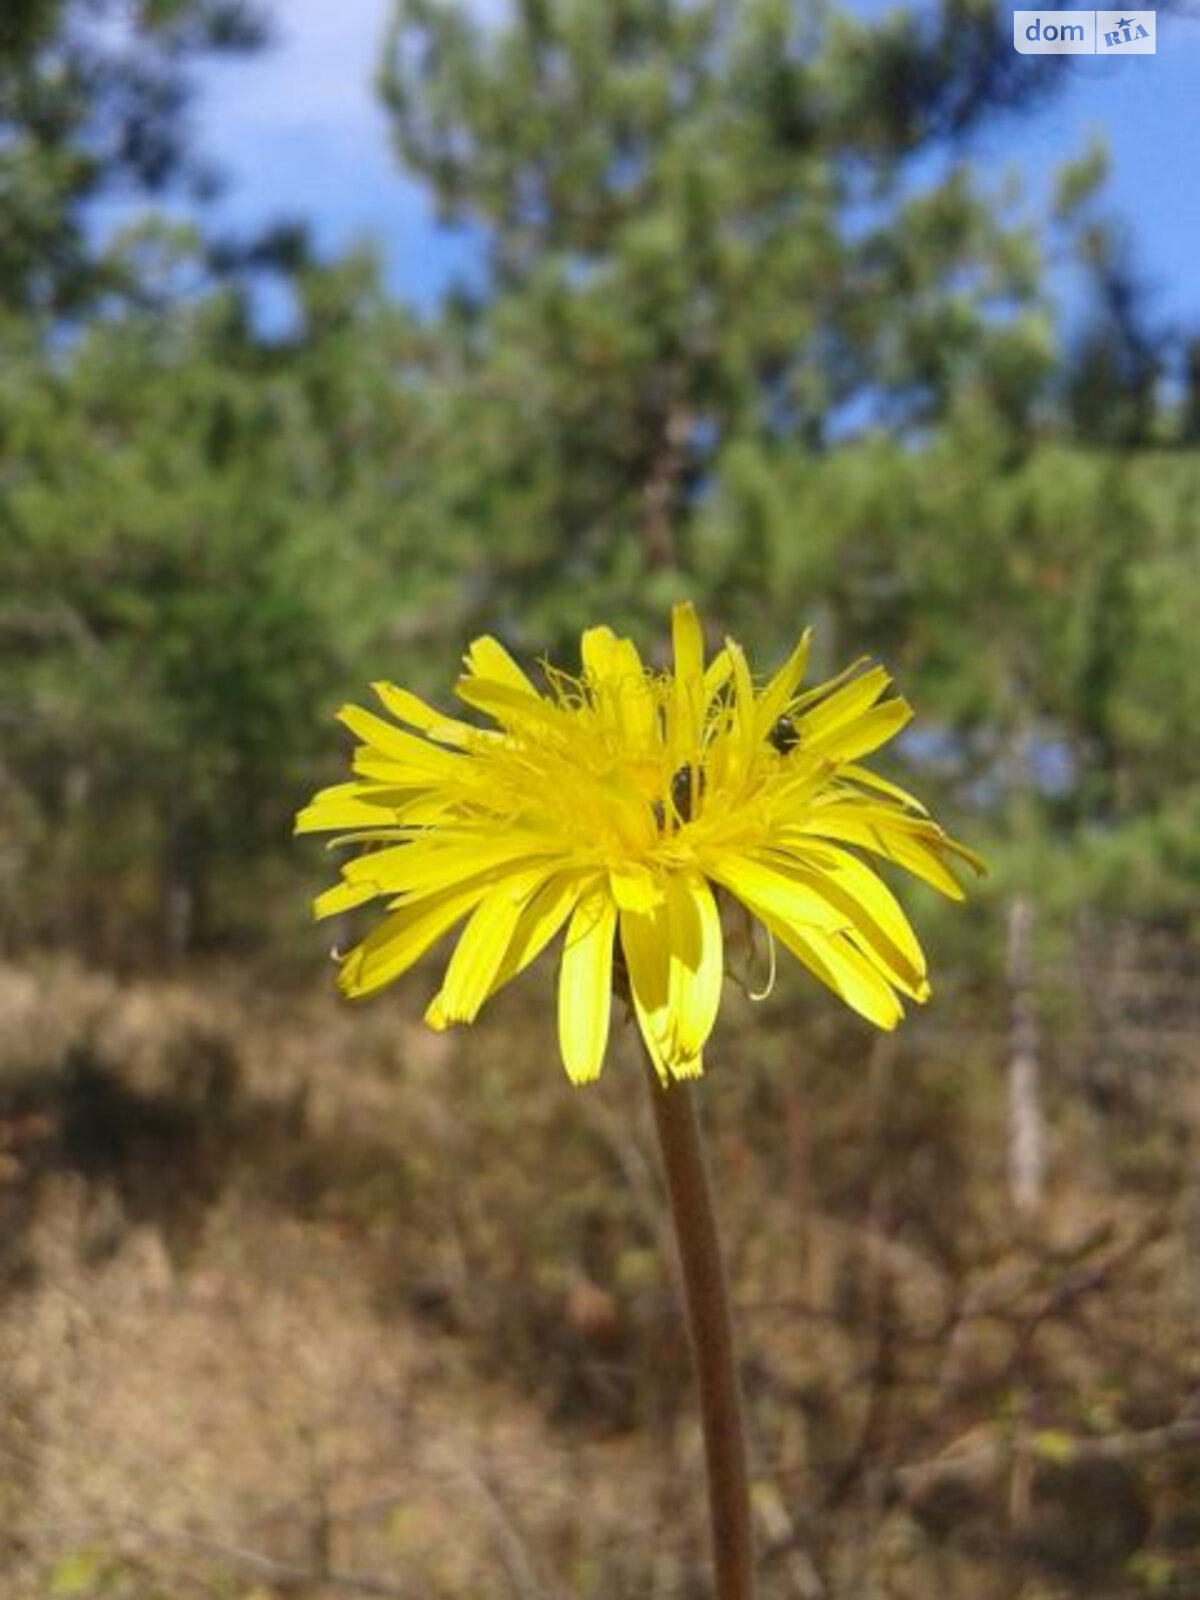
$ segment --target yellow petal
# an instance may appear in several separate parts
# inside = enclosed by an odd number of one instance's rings
[[[674,666],[672,735],[674,744],[672,758],[675,766],[692,759],[698,748],[701,723],[705,701],[703,632],[694,606],[689,602],[678,604],[673,608],[672,619]]]
[[[923,952],[901,907],[877,874],[849,853],[824,846],[819,866],[810,866],[802,857],[779,859],[780,870],[826,900],[834,914],[844,917],[859,943],[865,946],[871,958],[885,969],[888,980],[915,999],[922,1000],[929,994]]]
[[[610,896],[599,886],[580,899],[567,929],[559,981],[558,1015],[560,1046],[566,1070],[573,1084],[592,1081],[600,1074],[610,1026],[613,948],[617,912]]]
[[[670,950],[665,904],[649,912],[622,910],[620,914],[620,938],[630,982],[631,997],[639,1027],[657,1070],[663,1075],[670,1044],[669,1001]]]
[[[440,712],[429,706],[415,694],[397,685],[381,680],[372,683],[371,687],[390,714],[400,721],[442,742],[461,746],[483,732]]]
[[[350,998],[361,998],[375,992],[408,970],[427,950],[475,905],[486,891],[486,887],[477,884],[464,888],[459,886],[392,912],[354,949],[345,956],[339,972],[339,987]]]
[[[719,998],[721,949],[718,930],[712,927],[712,912],[687,890],[676,885],[653,913],[621,912],[620,930],[635,1014],[652,1063],[661,1078],[697,1076],[701,1069],[701,1047],[711,1028]]]
[[[673,607],[672,626],[674,667],[675,676],[702,680],[704,669],[704,646],[702,629],[695,606],[690,602],[680,602]]]
[[[913,713],[909,704],[901,698],[895,698],[871,708],[816,738],[802,737],[802,744],[808,751],[836,761],[852,760],[873,750],[892,739],[911,719]]]
[[[613,867],[608,874],[612,896],[619,909],[639,912],[650,912],[662,901],[663,892],[653,874],[646,868],[637,863],[628,863]]]
[[[483,636],[473,641],[464,657],[464,661],[472,677],[508,687],[538,699],[536,690],[527,676],[504,647],[493,636]]]
[[[668,878],[666,910],[669,929],[670,959],[668,1004],[671,1021],[671,1062],[678,1074],[679,1063],[696,1061],[713,1028],[720,1003],[723,973],[723,942],[719,915],[711,888],[700,873]]]
[[[541,952],[559,930],[580,898],[580,885],[577,877],[560,875],[546,882],[528,902],[523,910],[496,981],[496,988],[524,970]]]
[[[871,666],[869,657],[859,657],[832,678],[816,685],[801,695],[797,696],[792,703],[791,712],[797,718],[812,714],[815,709],[829,702],[843,686],[853,687],[861,682],[866,675],[865,670]],[[875,667],[873,671],[883,673],[887,676],[882,667]],[[871,698],[877,698],[882,687]]]
[[[313,903],[313,916],[319,920],[336,914],[343,913],[365,903],[380,893],[373,884],[355,884],[342,881],[316,897]]]
[[[344,705],[338,713],[339,720],[357,734],[373,752],[388,758],[401,770],[419,775],[427,781],[456,777],[461,773],[463,758],[393,725],[371,712],[353,705]]]
[[[658,732],[658,706],[641,660],[631,640],[623,639],[618,642],[618,653],[614,661],[614,684],[620,711],[622,733],[630,748],[636,751],[650,747]]]
[[[441,823],[462,805],[462,797],[456,788],[441,787],[402,791],[366,782],[362,786],[364,797],[371,796],[380,807],[387,801],[398,826],[390,827],[386,825],[375,829],[374,834],[377,839],[405,836],[411,837],[434,823]]]
[[[825,897],[817,893],[807,884],[778,870],[772,865],[750,857],[730,853],[709,865],[709,876],[727,888],[764,920],[769,916],[792,926],[837,932],[851,925],[849,917],[831,906]]]
[[[868,789],[884,795],[897,802],[907,810],[921,816],[928,816],[928,810],[919,800],[897,785],[875,773],[871,769],[851,763],[841,768],[838,775],[842,779],[848,779]]]
[[[808,661],[811,633],[811,629],[805,631],[795,648],[764,689],[758,701],[756,728],[759,739],[765,739],[781,715],[786,712],[804,676]]]
[[[417,765],[411,762],[402,763],[390,757],[381,756],[368,746],[360,746],[355,752],[352,763],[355,774],[376,784],[394,791],[406,791],[404,798],[408,798],[412,790],[426,790],[433,784],[445,781],[444,777],[434,773],[425,765]]]
[[[560,707],[528,690],[523,690],[504,682],[467,676],[459,679],[454,690],[463,702],[493,718],[505,728],[520,729],[535,726],[559,737],[568,738],[578,730]]]
[[[488,988],[485,1001],[532,963],[559,930],[580,897],[580,884],[576,877],[559,875],[551,879],[533,894],[521,911],[504,956]],[[425,1021],[440,1031],[452,1024],[446,1012],[443,994],[439,991],[427,1010]]]
[[[581,659],[586,674],[598,683],[614,675],[614,657],[618,643],[617,636],[609,626],[597,626],[584,631],[581,638]]]
[[[545,871],[522,872],[502,879],[478,904],[459,939],[446,971],[439,996],[441,1013],[447,1023],[472,1022],[492,989],[529,898],[545,879]]]
[[[744,651],[736,641],[727,638],[725,647],[731,663],[734,691],[734,701],[739,721],[748,736],[752,732],[754,721],[754,697],[752,677]]]
[[[830,905],[828,898],[791,876],[748,858],[738,858],[715,875],[756,915],[781,943],[851,1006],[879,1026],[890,1030],[902,1015],[902,1009],[884,975],[844,935],[854,924],[849,914]]]
[[[939,854],[920,839],[894,829],[867,829],[867,836],[860,841],[866,848],[875,850],[889,858],[951,899],[960,900],[964,899],[964,891]]]
[[[439,829],[411,841],[364,854],[343,864],[343,876],[354,883],[372,883],[380,893],[415,897],[453,885],[464,885],[498,869],[513,873],[554,857],[554,843],[537,835],[511,832],[481,839],[476,835],[459,836],[447,829]]]
[[[733,682],[732,709],[732,737],[723,744],[724,759],[719,763],[721,782],[739,783],[747,769],[760,756],[752,678],[744,653],[736,642],[727,639],[725,649],[730,662]]]
[[[705,708],[711,706],[713,701],[721,694],[730,676],[731,664],[727,650],[723,648],[712,658],[705,670],[703,683]]]
[[[647,1054],[656,1076],[663,1086],[667,1086],[675,1074],[668,1066],[656,1039],[643,1023],[642,1017],[637,1008],[635,1000],[635,1014],[637,1018],[640,1032]]]
[[[925,956],[915,933],[901,905],[876,873],[858,858],[843,852],[836,852],[836,864],[825,863],[822,870],[830,874],[834,882],[853,899],[892,948],[884,952],[879,938],[870,933],[871,942],[884,954],[893,972],[903,976],[919,991],[927,991]],[[913,998],[924,998],[923,992]],[[855,926],[862,928],[858,918]]]
[[[779,831],[783,843],[801,835],[836,840],[863,848],[892,860],[951,899],[964,899],[963,889],[944,863],[944,855],[952,854],[977,870],[984,870],[981,858],[944,834],[934,823],[908,817],[883,806],[833,804],[815,809],[810,820],[785,826]]]
[[[398,843],[412,839],[412,829],[406,826],[383,825],[349,831],[326,841],[325,849],[331,851],[350,845],[367,845],[373,848],[383,844]]]
[[[615,715],[618,733],[629,749],[638,750],[650,745],[655,732],[656,703],[636,646],[627,638],[619,638],[608,627],[589,629],[582,636],[581,655],[585,671],[599,697],[600,709],[611,709]]]
[[[374,824],[387,824],[393,820],[393,808],[363,799],[360,784],[350,782],[336,785],[322,790],[297,815],[294,826],[295,833],[299,834],[370,826]]]
[[[891,1031],[902,1018],[903,1009],[892,988],[864,954],[843,936],[826,934],[816,929],[801,930],[765,917],[764,923],[786,948],[849,1006],[884,1031]]]

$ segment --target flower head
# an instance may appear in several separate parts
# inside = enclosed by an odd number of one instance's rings
[[[951,897],[963,895],[947,861],[983,867],[978,857],[943,833],[917,801],[858,762],[901,730],[912,714],[903,698],[882,699],[890,678],[883,668],[859,662],[831,681],[803,691],[808,634],[765,685],[756,685],[741,647],[731,639],[707,665],[699,619],[689,604],[673,611],[674,671],[650,671],[632,642],[601,626],[584,632],[577,678],[547,666],[542,694],[496,640],[485,636],[470,645],[456,695],[491,727],[445,717],[406,690],[384,682],[372,687],[392,721],[353,705],[339,717],[358,736],[353,780],[321,791],[297,819],[297,832],[336,832],[337,842],[364,847],[341,867],[341,881],[315,901],[317,916],[333,915],[381,897],[387,914],[341,961],[340,986],[352,998],[372,994],[403,973],[455,925],[466,921],[425,1019],[436,1029],[474,1020],[482,1004],[565,930],[558,991],[559,1040],[567,1072],[576,1083],[598,1076],[607,1043],[614,976],[626,987],[649,1054],[662,1078],[696,1076],[718,1011],[725,961],[718,891],[725,890],[828,987],[880,1028],[891,1029],[902,1015],[900,995],[921,1002],[929,993],[923,954],[903,910],[860,852],[889,858]]]

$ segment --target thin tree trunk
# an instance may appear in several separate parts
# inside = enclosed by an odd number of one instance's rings
[[[1008,1074],[1009,1106],[1009,1187],[1014,1207],[1021,1216],[1030,1217],[1039,1210],[1044,1191],[1045,1145],[1038,1050],[1039,1042],[1032,972],[1033,905],[1027,897],[1019,894],[1011,900],[1008,913],[1008,976],[1011,998],[1011,1041]]]
[[[655,571],[675,564],[675,526],[679,505],[679,487],[685,461],[685,451],[691,424],[690,413],[678,396],[679,374],[673,369],[666,377],[668,396],[655,452],[643,487],[642,528],[647,565]]]

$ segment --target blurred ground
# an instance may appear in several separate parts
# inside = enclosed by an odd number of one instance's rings
[[[352,1011],[318,985],[294,993],[234,969],[201,971],[183,981],[123,981],[62,961],[0,972],[0,1373],[0,1539],[5,1598],[211,1596],[698,1596],[705,1593],[702,1471],[652,1145],[634,1053],[623,1029],[599,1089],[575,1094],[561,1078],[536,984],[463,1037],[437,1038],[416,1024],[416,992]],[[1188,1508],[1196,1487],[1200,1206],[1194,1164],[1193,1091],[1159,1064],[1148,1105],[1065,1094],[1086,1041],[1079,1032],[1048,1048],[1051,1188],[1036,1220],[1014,1221],[1005,1180],[1004,1026],[962,995],[894,1041],[875,1042],[822,1005],[803,1013],[787,995],[756,1011],[734,994],[703,1091],[739,1308],[763,1554],[763,1596],[1033,1597],[1200,1593],[1200,1522]]]

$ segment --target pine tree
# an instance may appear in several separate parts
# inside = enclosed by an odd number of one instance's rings
[[[595,607],[658,609],[682,572],[700,576],[697,532],[715,487],[740,481],[747,507],[785,453],[819,457],[866,416],[914,438],[935,423],[965,384],[983,385],[1019,419],[1026,415],[1049,363],[1034,233],[959,158],[960,141],[986,118],[1044,91],[1048,78],[1016,75],[990,6],[950,5],[931,23],[905,13],[871,29],[837,13],[763,0],[738,5],[647,0],[525,0],[507,27],[491,31],[435,0],[401,0],[385,53],[382,82],[401,158],[430,184],[447,218],[481,226],[490,245],[491,287],[462,330],[464,357],[478,374],[465,430],[486,495],[493,581],[487,604],[520,611],[538,644],[551,629],[572,630],[584,607],[562,594],[565,577]],[[740,597],[770,607],[762,580],[774,546],[821,534],[778,526],[766,495],[744,533],[734,589],[718,588],[723,612],[736,615]],[[933,160],[934,180],[915,187],[912,168]]]
[[[191,63],[203,53],[256,48],[264,39],[262,18],[251,0],[5,0],[0,19],[0,300],[6,308],[57,318],[77,314],[122,281],[89,225],[89,208],[104,198],[162,194],[179,185],[203,193],[215,180],[190,147],[188,116]]]

